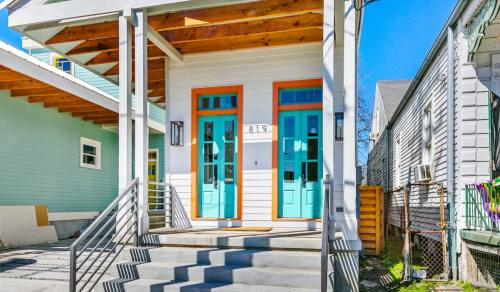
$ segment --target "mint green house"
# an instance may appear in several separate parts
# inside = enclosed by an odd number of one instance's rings
[[[2,56],[0,60],[0,183],[0,206],[47,205],[49,224],[55,225],[59,239],[67,238],[79,230],[108,206],[118,193],[118,122],[107,121],[103,123],[65,111],[68,106],[83,106],[82,111],[96,105],[112,114],[118,111],[118,86],[40,46],[27,39],[23,39],[23,44],[29,55],[4,43],[0,43]],[[154,105],[150,105],[148,115],[150,159],[150,180],[160,181],[163,176],[165,117],[164,110]],[[63,89],[64,93],[58,94],[43,94],[42,89],[53,90]],[[67,89],[60,85],[63,81],[69,83]]]

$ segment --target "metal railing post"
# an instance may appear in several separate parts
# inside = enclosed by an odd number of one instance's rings
[[[135,190],[135,194],[134,192],[135,199],[133,204],[135,205],[134,208],[136,211],[134,215],[133,216],[135,217],[134,230],[134,237],[133,241],[134,247],[138,247],[139,245],[138,223],[139,220],[138,215],[138,205],[139,207],[138,200],[138,193],[139,189],[136,185]]]
[[[76,292],[76,248],[75,246],[71,246],[70,249],[70,292]]]
[[[321,265],[321,291],[326,292],[328,285],[328,259],[329,253],[330,235],[329,237],[330,229],[329,223],[330,219],[330,205],[329,200],[330,194],[330,176],[326,175],[324,186],[323,216],[322,237]]]

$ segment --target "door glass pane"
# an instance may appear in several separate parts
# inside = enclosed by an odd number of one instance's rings
[[[308,146],[307,155],[307,159],[318,159],[318,139],[308,139]]]
[[[210,107],[210,98],[202,98],[202,109],[209,109]]]
[[[281,93],[281,103],[283,104],[287,104],[294,103],[294,91],[284,91],[282,92]]]
[[[205,144],[204,145],[204,162],[208,162],[209,163],[213,162],[213,143],[207,143]]]
[[[154,165],[152,165],[151,175],[156,175],[156,166]]]
[[[96,147],[91,146],[87,145],[83,145],[83,153],[86,154],[96,155]]]
[[[285,183],[293,183],[294,181],[294,162],[285,162],[284,165],[284,177]]]
[[[234,143],[225,143],[225,162],[234,162]]]
[[[284,137],[289,138],[294,138],[295,136],[295,117],[291,116],[293,117],[285,117],[285,123],[284,128],[285,126],[284,133]]]
[[[318,130],[319,123],[319,119],[318,115],[314,115],[312,116],[308,116],[307,121],[307,132],[308,136],[318,136],[318,134],[319,128]]]
[[[207,141],[213,141],[213,122],[211,121],[209,122],[205,122],[204,125],[204,140]]]
[[[225,121],[225,130],[224,128],[225,134],[225,140],[228,141],[234,140],[234,121]]]
[[[211,165],[204,165],[204,184],[213,184],[213,166]]]
[[[295,148],[294,150],[295,140],[293,139],[285,139],[284,142],[284,160],[294,160]]]
[[[299,90],[295,92],[295,103],[301,103],[308,102],[308,90]]]
[[[237,100],[236,96],[227,96],[226,99],[226,107],[229,108],[236,108],[237,106]]]
[[[220,108],[220,97],[214,97],[213,100],[213,104],[214,102],[213,108],[218,109],[216,108]]]
[[[318,180],[318,162],[308,162],[307,165],[307,181],[310,182],[317,182]]]
[[[234,184],[234,165],[225,165],[225,180],[224,178],[225,184]]]

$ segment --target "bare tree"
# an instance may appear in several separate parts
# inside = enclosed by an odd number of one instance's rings
[[[372,122],[373,104],[372,98],[368,94],[366,88],[359,85],[357,95],[358,108],[357,115],[358,137],[358,162],[361,166],[365,167],[367,164],[368,155],[370,142],[369,137],[371,130]],[[359,74],[358,82],[367,78],[372,74]]]

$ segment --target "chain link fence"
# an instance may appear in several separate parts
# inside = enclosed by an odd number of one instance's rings
[[[406,280],[417,279],[444,281],[448,279],[448,266],[446,256],[446,229],[447,215],[446,200],[442,188],[437,183],[426,183],[424,184],[413,184],[385,193],[385,206],[386,234],[401,238],[402,255],[405,259],[405,271],[403,276]]]

